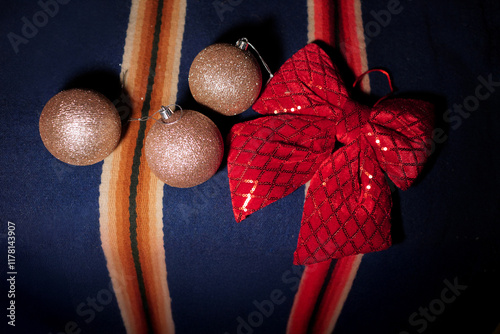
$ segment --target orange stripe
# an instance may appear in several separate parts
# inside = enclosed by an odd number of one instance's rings
[[[302,276],[300,285],[295,297],[294,301],[287,325],[287,334],[301,334],[307,332],[310,320],[318,298],[321,289],[330,265],[330,261],[326,261],[320,263],[306,266]],[[334,3],[328,0],[307,0],[308,16],[308,42],[319,40],[333,46],[335,41],[334,20]],[[305,193],[307,194],[309,182],[307,182],[305,188]]]
[[[137,279],[137,275],[131,252],[131,247],[129,231],[129,201],[132,164],[139,126],[139,122],[129,122],[127,131],[122,140],[124,152],[121,155],[120,165],[118,170],[119,176],[117,191],[115,194],[117,209],[121,217],[117,221],[122,232],[119,239],[123,244],[121,253],[122,259],[126,256],[127,260],[125,270],[134,274],[137,280],[133,283],[134,294],[134,299],[130,309],[124,321],[130,320],[137,325],[129,329],[129,333],[143,333],[147,332],[147,324]],[[155,14],[157,6],[157,1],[141,1],[138,20],[142,23],[137,27],[139,34],[135,35],[133,48],[135,55],[129,68],[127,74],[130,72],[131,81],[126,81],[126,88],[129,94],[132,104],[132,117],[140,117],[143,102],[141,98],[145,96],[147,89],[147,81],[149,74],[150,58],[156,18]]]
[[[116,212],[117,238],[116,246],[118,250],[121,269],[126,276],[134,279],[128,280],[126,295],[121,298],[117,294],[117,299],[122,301],[120,307],[123,319],[129,333],[143,333],[147,331],[147,326],[137,279],[137,275],[131,252],[131,245],[129,233],[129,216],[128,212],[131,166],[139,124],[131,122],[121,142],[119,155],[120,159],[116,176],[114,180],[115,192],[111,193],[115,200]],[[154,27],[155,17],[148,13],[154,13],[154,3],[150,1],[142,1],[140,3],[137,27],[138,34],[134,35],[134,49],[136,53],[128,70],[126,78],[126,88],[132,103],[132,117],[142,109],[141,96],[145,95],[150,59],[147,55],[151,53],[153,32],[150,27]]]
[[[178,4],[174,1],[168,1],[164,3],[162,24],[157,59],[157,65],[155,71],[156,74],[155,79],[154,88],[151,99],[151,109],[154,111],[158,110],[163,104],[167,105],[176,101],[163,101],[164,92],[167,92],[171,90],[170,84],[171,80],[171,77],[167,78],[165,77],[172,74],[167,74],[165,70],[173,67],[172,65],[174,60],[171,54],[174,46],[170,41],[170,36],[172,35],[172,31],[176,31],[178,23],[174,18],[178,15]]]
[[[129,210],[133,161],[140,127],[140,122],[131,122],[124,124],[126,128],[120,144],[110,157],[104,161],[100,197],[102,247],[106,256],[108,268],[127,333],[146,333],[148,328],[143,299],[148,302],[147,308],[154,333],[174,333],[174,328],[170,305],[170,298],[166,278],[166,268],[163,241],[163,184],[149,171],[143,151],[140,160],[136,201],[137,246],[145,296],[141,296],[138,279],[138,274],[132,253]],[[159,1],[133,0],[122,66],[121,76],[130,99],[131,118],[141,118],[144,100],[148,91],[148,79],[150,70]],[[176,97],[180,58],[180,51],[184,26],[186,5],[186,0],[165,0],[163,3],[161,27],[156,58],[154,87],[149,87],[151,95],[149,114],[155,112],[161,105],[176,102],[162,100],[165,96],[170,100]],[[147,132],[154,122],[150,121],[144,124]]]
[[[101,219],[101,237],[103,250],[106,256],[108,268],[124,323],[128,333],[143,333],[147,331],[147,327],[133,259],[131,252],[131,244],[129,232],[129,196],[132,159],[139,126],[135,121],[125,124],[126,129],[120,144],[110,157],[104,160],[100,199]],[[131,102],[132,117],[136,117],[142,107],[142,101],[140,97],[145,95],[152,47],[152,40],[154,25],[156,18],[154,14],[157,2],[134,0],[132,6],[132,10],[129,25],[134,24],[134,31],[127,31],[127,34],[134,34],[130,44],[125,47],[134,50],[129,52],[130,56],[122,66],[122,75],[125,79],[125,87]]]
[[[137,236],[140,259],[147,299],[155,333],[164,333],[173,332],[173,321],[171,315],[168,291],[159,279],[163,276],[166,281],[166,267],[164,270],[163,225],[161,218],[161,207],[156,207],[155,203],[162,203],[163,185],[151,172],[147,164],[143,147],[139,172],[139,182],[137,190]],[[155,79],[151,99],[151,115],[162,106],[176,102],[165,100],[164,96],[177,91],[177,75],[174,79],[172,72],[175,73],[176,57],[175,49],[180,47],[181,40],[176,38],[184,23],[185,7],[184,0],[165,1],[163,9],[161,31],[157,57],[157,65],[155,71]],[[146,134],[155,122],[146,122]]]
[[[152,260],[157,250],[151,245],[152,237],[149,233],[153,230],[154,218],[149,213],[153,209],[151,201],[156,202],[155,186],[156,180],[148,168],[143,147],[140,161],[136,202],[137,200],[137,238],[140,261],[146,293],[146,297],[148,301],[148,307],[153,327],[155,333],[160,333],[161,328],[165,326],[161,315],[166,311],[158,308],[165,305],[159,301],[155,302],[156,295],[160,293],[160,286],[157,285],[155,279],[157,275],[155,265]],[[164,79],[158,69],[162,65],[165,60],[160,58],[160,54],[163,48],[168,49],[168,45],[161,45],[165,35],[170,35],[170,26],[171,16],[164,11],[171,5],[172,1],[166,1],[163,6],[160,40],[158,47],[157,64],[155,71],[154,85],[150,105],[150,115],[160,107],[161,101],[158,101],[156,91],[158,86],[160,86]],[[146,123],[146,135],[154,122],[151,121]]]

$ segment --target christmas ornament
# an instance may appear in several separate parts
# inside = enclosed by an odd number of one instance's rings
[[[70,89],[57,94],[48,101],[42,111],[39,122],[39,129],[41,138],[48,151],[58,159],[66,163],[74,165],[89,165],[99,162],[108,156],[118,144],[121,134],[121,121],[115,106],[103,95],[94,91],[79,89]]]
[[[222,137],[216,125],[206,116],[196,111],[190,110],[182,110],[174,113],[169,107],[163,107],[158,111],[162,118],[157,120],[148,132],[145,145],[145,153],[148,166],[159,179],[170,186],[181,188],[186,188],[198,185],[210,179],[217,171],[222,160],[224,149]]]
[[[238,222],[252,213],[289,194],[310,180],[305,201],[297,248],[294,255],[294,264],[310,264],[341,257],[386,249],[391,245],[390,227],[391,193],[384,173],[401,189],[407,189],[417,177],[429,155],[433,122],[433,106],[426,102],[412,99],[394,98],[381,100],[373,107],[363,106],[350,98],[335,66],[325,52],[315,44],[309,44],[289,59],[269,82],[262,95],[252,108],[263,115],[273,115],[234,125],[230,133],[230,149],[228,155],[228,172],[234,215]],[[334,151],[336,140],[345,145]]]
[[[194,98],[198,103],[224,115],[230,116],[244,112],[255,102],[261,90],[262,82],[262,75],[259,64],[255,57],[247,50],[248,46],[252,47],[262,61],[266,69],[270,73],[269,69],[256,50],[246,38],[242,38],[234,45],[223,43],[214,44],[201,51],[195,58],[190,68],[188,79],[191,92]]]

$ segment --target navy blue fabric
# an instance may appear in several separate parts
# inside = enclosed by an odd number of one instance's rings
[[[395,245],[387,251],[365,255],[334,333],[432,333],[455,332],[492,333],[499,322],[499,296],[499,179],[495,169],[499,162],[498,136],[500,95],[500,7],[495,1],[390,1],[362,1],[369,68],[382,67],[389,70],[400,92],[418,92],[418,96],[434,101],[438,108],[434,152],[418,184],[404,192],[394,190],[393,229]],[[16,51],[8,37],[11,32],[22,37],[25,20],[41,19],[41,5],[33,0],[4,3],[0,12],[0,167],[0,284],[1,328],[8,333],[122,333],[126,332],[112,290],[100,242],[98,200],[102,163],[86,167],[71,167],[53,158],[40,141],[38,120],[44,104],[62,88],[89,87],[101,91],[114,101],[120,97],[119,75],[130,9],[130,1],[99,0],[59,3],[57,13],[47,18]],[[178,333],[283,333],[303,267],[292,265],[304,198],[303,188],[256,213],[237,225],[233,218],[225,162],[217,174],[204,184],[190,189],[164,188],[165,252],[174,319]],[[198,107],[189,93],[187,78],[190,64],[199,51],[214,42],[233,42],[245,36],[256,46],[273,71],[307,42],[307,1],[188,1],[177,100],[184,108],[197,109],[213,119],[225,137],[234,123],[259,116],[251,110],[235,117],[220,117]],[[7,221],[16,223],[16,329],[7,326]],[[374,95],[384,95],[388,90],[385,77],[375,73],[370,75]]]
[[[169,286],[171,291],[173,315],[178,333],[240,333],[249,329],[263,333],[279,333],[285,330],[301,270],[293,266],[293,253],[296,246],[304,198],[303,188],[255,214],[240,223],[236,223],[232,211],[226,163],[224,161],[217,174],[204,184],[190,189],[178,189],[166,186],[164,196],[165,247]],[[271,68],[277,70],[281,64],[307,43],[307,10],[305,1],[292,6],[284,7],[282,2],[260,2],[258,6],[254,2],[244,1],[236,6],[216,7],[212,1],[203,3],[188,1],[178,88],[178,101],[185,108],[191,108],[203,112],[214,120],[225,139],[232,124],[259,115],[251,109],[235,117],[218,116],[200,107],[193,99],[190,93],[187,79],[190,66],[195,56],[205,47],[216,42],[235,43],[240,37],[246,37],[258,50]],[[270,296],[276,289],[280,295],[279,304],[269,305]],[[216,8],[226,8],[227,12],[219,10],[220,17]],[[267,80],[268,74],[263,71],[263,79]],[[264,312],[258,310],[263,306]]]
[[[42,8],[34,1],[3,2],[0,17],[0,78],[0,114],[1,189],[0,197],[1,254],[0,258],[1,322],[2,333],[56,333],[79,330],[83,333],[117,333],[125,331],[112,290],[104,256],[100,244],[98,198],[102,163],[86,167],[74,167],[58,161],[45,149],[39,135],[38,122],[43,107],[50,98],[61,90],[73,85],[83,86],[95,84],[94,75],[103,81],[96,86],[113,100],[112,88],[118,81],[130,6],[126,1],[73,1],[50,8],[54,16],[46,15],[47,21],[43,22]],[[7,238],[7,224],[8,220],[16,224],[16,327],[7,326]],[[28,43],[18,45],[17,54],[7,36],[11,32],[23,37],[24,17],[33,24],[33,18],[40,20],[36,32],[26,30]]]

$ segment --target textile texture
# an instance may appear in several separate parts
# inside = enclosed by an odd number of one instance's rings
[[[0,279],[1,333],[326,333],[445,333],[449,332],[494,333],[500,322],[500,273],[499,178],[495,170],[499,164],[500,46],[500,5],[496,1],[324,0],[269,1],[119,0],[100,1],[41,0],[4,2],[0,14],[0,167]],[[145,139],[154,121],[128,121],[153,115],[162,105],[174,104],[203,113],[217,125],[225,141],[225,154],[218,172],[205,183],[185,190],[164,185],[149,169],[144,152]],[[39,117],[49,98],[68,88],[92,89],[105,95],[116,107],[123,123],[119,146],[104,160],[91,166],[72,166],[55,159],[44,146],[39,133]],[[241,37],[247,37],[276,75],[271,81],[263,68],[263,89],[256,105],[237,116],[222,116],[198,105],[189,91],[188,75],[191,62],[204,47],[221,42],[234,44]],[[292,71],[281,72],[296,54],[315,63],[314,95],[288,100],[287,89],[302,90],[310,82],[295,82]],[[266,155],[254,156],[242,149],[237,161],[242,173],[263,173],[250,178],[232,175],[236,153],[230,149],[250,144],[265,146]],[[351,87],[358,76],[375,67],[389,72],[396,91],[375,106],[390,91],[386,76],[375,72],[364,76],[355,90]],[[332,222],[342,227],[333,239],[323,227]],[[336,209],[345,211],[340,220],[328,219]],[[433,124],[425,112],[433,105]],[[233,198],[237,186],[246,197]],[[377,219],[362,216],[370,210]],[[240,180],[261,180],[258,185]]]

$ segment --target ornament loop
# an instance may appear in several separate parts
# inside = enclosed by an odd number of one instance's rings
[[[131,121],[147,121],[151,119],[155,120],[155,122],[161,121],[163,123],[161,124],[169,125],[173,124],[179,121],[182,117],[184,113],[183,109],[180,105],[173,103],[175,104],[170,104],[166,106],[160,106],[162,107],[150,116],[145,116],[138,118],[132,118],[128,120]],[[175,112],[176,107],[180,110],[180,114],[178,118],[172,121],[171,120]],[[160,114],[161,118],[154,118],[155,114]],[[171,107],[173,106],[174,108]]]
[[[374,68],[376,69],[371,69],[366,71],[357,77],[357,78],[353,84],[353,88],[357,87],[356,86],[361,80],[364,76],[372,72],[380,72],[382,73],[387,77],[390,90],[390,92],[378,100],[374,105],[375,106],[394,92],[394,90],[390,74],[386,71],[382,69]]]
[[[184,110],[183,109],[180,105],[176,104],[169,104],[171,105],[163,106],[156,112],[150,117],[152,117],[157,113],[159,113],[161,117],[160,119],[155,119],[156,122],[161,121],[161,123],[167,125],[171,125],[177,122],[181,119],[184,114]],[[180,114],[178,118],[172,121],[172,117],[174,116],[175,112],[176,107],[180,110]],[[172,106],[174,107],[172,110]]]
[[[247,38],[243,37],[244,38],[240,38],[236,43],[236,46],[241,49],[245,51],[248,49],[248,45],[252,48],[259,58],[269,75],[269,78],[267,82],[274,76],[271,71],[267,64],[256,48],[249,42]]]
[[[165,120],[171,117],[172,117],[173,113],[173,109],[172,111],[169,106],[162,106],[159,111],[158,111],[163,120]]]

